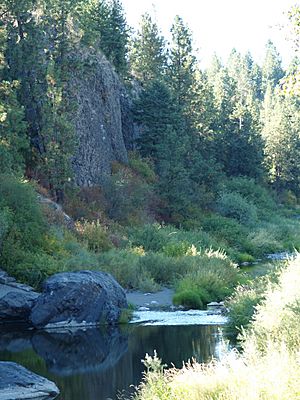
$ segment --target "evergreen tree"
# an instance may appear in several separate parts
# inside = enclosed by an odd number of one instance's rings
[[[29,142],[26,133],[26,125],[24,119],[24,111],[17,99],[17,92],[19,84],[16,80],[11,82],[4,80],[7,66],[5,61],[6,33],[4,26],[0,26],[0,167],[1,173],[16,173],[23,174],[25,166],[24,162],[24,158],[29,146]]]
[[[172,90],[175,101],[180,110],[187,116],[192,113],[191,104],[195,96],[193,89],[195,82],[195,76],[197,64],[196,58],[193,53],[192,40],[192,35],[188,27],[184,23],[182,19],[177,15],[171,29],[172,39],[169,57],[169,67],[168,71],[169,77],[169,83]]]
[[[265,98],[264,105],[263,119],[264,123],[263,133],[266,144],[265,150],[266,156],[266,164],[268,168],[270,181],[274,184],[275,189],[279,192],[287,189],[292,190],[298,197],[300,193],[300,108],[299,100],[294,96],[286,95],[278,88],[273,96],[271,90],[267,91]]]
[[[156,23],[149,14],[144,14],[142,17],[139,30],[132,40],[129,56],[131,71],[133,76],[143,84],[147,84],[148,82],[153,80],[162,79],[164,76],[167,64],[167,61],[165,45],[165,41],[160,33]]]
[[[269,84],[273,88],[277,87],[276,86],[283,77],[284,76],[284,72],[282,68],[281,58],[274,44],[269,40],[266,46],[266,53],[262,68],[262,84],[263,92],[265,92]]]
[[[119,74],[126,76],[128,69],[127,55],[128,47],[129,29],[126,20],[122,4],[120,0],[91,0],[84,8],[83,14],[79,20],[79,23],[82,27],[84,31],[83,38],[83,43],[91,45],[95,48],[99,47],[106,57],[112,63]]]
[[[243,175],[258,178],[262,176],[263,172],[262,164],[263,160],[263,143],[260,135],[259,104],[257,97],[257,93],[258,89],[254,82],[253,62],[249,55],[242,57],[238,52],[234,50],[229,59],[227,68],[221,67],[217,73],[208,72],[209,79],[214,96],[215,117],[212,126],[215,136],[215,146],[218,160],[223,164],[224,171],[230,176],[234,176]]]

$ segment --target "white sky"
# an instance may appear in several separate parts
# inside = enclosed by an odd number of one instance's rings
[[[256,61],[261,62],[264,55],[266,42],[269,38],[274,42],[282,57],[285,64],[289,62],[293,54],[291,41],[284,40],[288,37],[287,30],[280,30],[279,26],[288,25],[288,19],[285,14],[298,0],[122,0],[129,25],[136,29],[141,15],[147,11],[156,16],[157,22],[163,33],[168,38],[169,30],[175,15],[180,15],[192,30],[195,48],[199,49],[198,56],[203,65],[207,65],[215,51],[225,62],[231,50],[234,46],[238,51],[245,52],[249,50]]]

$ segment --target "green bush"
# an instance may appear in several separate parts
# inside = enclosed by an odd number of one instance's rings
[[[148,252],[144,257],[140,257],[138,264],[139,264],[140,270],[147,271],[157,284],[162,284],[167,285],[172,284],[180,277],[187,273],[192,266],[191,260],[187,257],[183,257],[177,258],[169,257],[161,253]]]
[[[143,273],[141,269],[138,265],[139,258],[140,256],[131,252],[127,250],[117,250],[113,249],[109,251],[98,255],[97,258],[97,266],[100,270],[108,272],[112,274],[122,287],[135,289],[139,288],[139,283]]]
[[[81,239],[86,243],[89,249],[95,252],[99,252],[106,251],[110,250],[113,246],[108,236],[107,229],[98,221],[94,221],[90,222],[86,221],[77,225],[77,229],[81,235]]]
[[[129,166],[149,183],[154,183],[156,180],[156,176],[152,165],[149,159],[142,159],[138,154],[134,152],[130,152],[129,155]]]
[[[217,211],[223,216],[235,219],[239,222],[246,225],[251,226],[255,225],[258,219],[256,206],[250,201],[246,199],[238,193],[227,192],[223,192],[220,196],[217,202],[216,207]]]
[[[243,177],[236,177],[232,178],[225,182],[223,191],[227,192],[236,193],[240,194],[242,197],[256,206],[258,212],[263,214],[267,211],[276,211],[276,204],[271,192],[266,189],[260,185],[256,183],[254,179]]]
[[[178,303],[181,298],[184,302],[187,293],[192,293],[201,300],[202,306],[212,301],[218,301],[222,300],[233,292],[234,288],[242,277],[239,271],[239,269],[234,266],[229,259],[215,256],[215,254],[211,254],[210,256],[206,255],[185,258],[190,261],[189,268],[178,282],[176,288],[176,302]]]
[[[200,294],[192,289],[184,289],[186,290],[181,290],[180,292],[175,294],[173,297],[173,303],[176,305],[181,305],[187,308],[194,309],[203,309],[204,305]]]
[[[234,294],[230,297],[226,303],[226,305],[229,310],[229,317],[228,322],[226,325],[226,329],[227,333],[235,335],[240,332],[242,328],[247,328],[251,322],[251,321],[256,309],[256,307],[264,298],[264,292],[266,288],[265,281],[261,280],[257,280],[247,285],[238,286],[235,290]]]
[[[22,182],[11,176],[0,175],[0,210],[10,215],[11,223],[11,227],[7,230],[6,235],[9,236],[9,240],[4,240],[3,246],[2,250],[5,258],[5,263],[12,261],[14,250],[14,245],[28,251],[33,251],[37,248],[43,248],[44,242],[44,237],[47,231],[47,226],[40,207],[37,200],[37,196],[32,186],[27,183]]]
[[[171,242],[165,245],[162,250],[163,254],[164,254],[169,257],[181,257],[186,255],[191,246],[190,245],[188,242],[184,242],[178,241],[180,242]]]
[[[2,207],[4,208],[0,209],[0,249],[5,237],[8,232],[10,227],[11,227],[12,221],[12,215],[10,209],[6,207]]]
[[[156,223],[157,224],[147,224],[142,227],[138,227],[132,228],[128,230],[128,234],[133,246],[141,246],[147,251],[152,251],[156,252],[161,251],[164,246],[166,246],[169,240],[168,233],[165,228],[160,225]]]
[[[124,166],[119,165],[116,172],[108,179],[103,187],[103,191],[105,199],[105,211],[107,216],[115,221],[125,225],[137,225],[143,223],[148,219],[149,221],[149,205],[153,196],[152,190],[150,185],[138,176],[134,175],[129,169]]]

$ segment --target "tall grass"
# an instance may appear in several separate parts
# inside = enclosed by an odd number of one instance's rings
[[[248,329],[243,332],[242,339],[243,352],[231,351],[220,361],[214,361],[208,365],[193,363],[184,366],[181,370],[173,369],[164,372],[157,357],[152,360],[148,356],[147,361],[148,371],[135,397],[136,400],[236,400],[295,400],[300,399],[300,360],[299,356],[300,340],[300,256],[294,261],[290,262],[287,268],[282,270],[277,283],[269,285],[265,293],[265,298],[257,308],[257,311]]]

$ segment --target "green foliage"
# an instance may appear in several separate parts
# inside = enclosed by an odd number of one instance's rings
[[[149,159],[143,159],[137,154],[139,153],[130,152],[129,155],[129,165],[133,171],[137,173],[139,175],[146,180],[146,182],[150,184],[155,182],[156,180],[156,176],[151,163]]]
[[[83,12],[78,21],[83,29],[83,35],[82,42],[97,49],[98,47],[102,51],[107,58],[114,66],[119,74],[126,76],[128,70],[127,59],[127,53],[129,30],[124,13],[124,10],[121,1],[117,0],[100,0],[98,1],[89,1],[83,8]]]
[[[24,169],[24,160],[25,154],[29,147],[29,143],[25,131],[26,125],[24,119],[24,112],[17,99],[17,82],[12,83],[4,81],[0,85],[0,167],[1,173],[22,173]]]
[[[161,250],[163,246],[167,244],[168,238],[168,233],[164,228],[164,227],[156,223],[151,225],[149,223],[142,228],[133,228],[129,229],[128,234],[129,232],[129,238],[131,239],[133,246],[141,246],[147,251],[152,251],[157,252]]]
[[[147,13],[142,16],[139,29],[135,36],[132,38],[129,55],[129,60],[131,69],[133,76],[146,85],[153,80],[158,80],[162,78],[165,72],[167,65],[167,59],[165,45],[165,40],[160,33],[156,23],[148,13]]]
[[[267,280],[258,277],[255,281],[250,282],[246,285],[238,286],[235,290],[233,295],[227,300],[226,305],[229,310],[228,316],[229,320],[226,326],[226,332],[231,335],[236,335],[242,331],[242,329],[247,328],[251,322],[258,304],[261,303],[265,296],[264,295],[267,285]]]
[[[140,177],[132,173],[132,171],[126,167],[116,164],[116,170],[103,186],[103,191],[105,199],[105,210],[108,217],[123,224],[138,224],[142,221],[147,220],[150,206],[153,195],[151,190],[151,186]]]
[[[111,273],[119,283],[121,286],[129,288],[139,288],[139,283],[142,278],[141,272],[137,267],[139,256],[133,253],[126,250],[111,250],[101,254],[97,257],[98,265],[98,269]]]
[[[198,290],[194,291],[193,288],[188,288],[186,289],[182,288],[179,293],[175,294],[173,298],[173,303],[176,305],[181,305],[189,309],[203,309],[203,300],[202,302],[203,294]]]
[[[189,304],[194,298],[195,302],[198,298],[199,303],[203,306],[210,302],[224,300],[225,297],[231,294],[239,279],[239,274],[238,269],[233,266],[227,258],[220,258],[213,255],[209,257],[207,256],[194,257],[195,261],[191,263],[193,266],[185,276],[177,282],[176,293],[174,300],[178,304],[182,301],[181,305],[193,307]]]
[[[11,227],[7,233],[6,239],[2,250],[3,254],[7,254],[7,261],[11,263],[12,261],[9,257],[14,257],[13,244],[16,240],[25,249],[33,251],[37,246],[42,246],[44,237],[46,233],[46,226],[39,206],[38,206],[36,194],[31,186],[10,176],[2,175],[0,177],[0,207],[10,213],[12,221]]]
[[[107,228],[100,223],[100,221],[95,221],[91,222],[85,221],[82,223],[77,225],[77,228],[80,233],[81,239],[86,243],[88,248],[93,251],[96,252],[108,251],[113,247],[107,233]]]
[[[229,193],[223,192],[220,196],[217,202],[216,207],[218,211],[222,216],[229,217],[235,219],[239,222],[246,225],[253,226],[257,223],[257,209],[255,205],[249,201],[248,201],[238,193]]]
[[[276,210],[276,204],[271,192],[264,187],[258,184],[254,179],[250,179],[245,177],[235,177],[237,178],[232,178],[226,181],[224,185],[225,191],[239,194],[248,201],[255,205],[259,214],[264,213],[268,211],[270,212]]]

